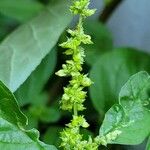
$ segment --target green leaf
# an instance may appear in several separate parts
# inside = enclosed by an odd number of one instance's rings
[[[26,130],[22,127],[25,126],[27,123],[27,119],[23,113],[20,110],[14,96],[4,84],[0,81],[0,149],[9,150],[28,150],[26,149],[35,150],[55,150],[57,149],[53,146],[47,145],[39,141],[39,133],[38,131],[34,129],[30,130]]]
[[[0,80],[4,82],[9,88],[13,92],[23,83],[35,68],[39,65],[43,58],[47,55],[57,42],[58,39],[60,35],[71,20],[71,16],[68,10],[68,5],[71,3],[67,0],[62,1],[58,0],[54,1],[56,2],[53,1],[41,14],[30,21],[27,24],[23,25],[16,30],[11,34],[1,43],[0,48],[0,70],[2,70],[0,73]]]
[[[134,145],[142,143],[146,137],[150,134],[150,105],[149,107],[150,101],[150,76],[145,72],[139,72],[131,77],[127,82],[122,88],[119,95],[119,104],[115,105],[106,113],[105,118],[102,125],[100,129],[100,136],[104,136],[111,132],[119,131],[120,133],[115,140],[110,141],[109,143]]]
[[[146,150],[150,150],[150,138],[149,136],[148,142],[146,148]]]
[[[106,26],[101,23],[97,21],[88,21],[86,22],[85,22],[84,26],[86,34],[89,34],[91,37],[93,42],[94,43],[90,45],[86,45],[84,46],[85,50],[86,58],[85,56],[86,63],[92,66],[96,62],[100,55],[107,51],[112,50],[113,46],[112,36],[108,29],[107,30]]]
[[[42,4],[36,1],[26,0],[0,0],[0,13],[4,14],[5,15],[13,18],[19,21],[20,22],[24,22],[30,19],[43,9],[45,7]]]
[[[26,125],[27,123],[27,119],[24,115],[20,110],[18,106],[15,98],[12,94],[7,88],[8,87],[4,86],[2,82],[0,80],[0,117],[1,117],[5,119],[11,123],[16,124],[14,125],[18,125],[19,122],[22,125]]]
[[[15,93],[15,95],[19,101],[19,103],[21,106],[27,104],[37,104],[40,99],[43,100],[45,99],[45,95],[42,94],[42,89],[43,91],[44,86],[49,78],[51,77],[49,76],[53,73],[56,63],[56,48],[54,48],[42,61],[40,65],[35,69],[28,78],[19,88]]]
[[[101,113],[101,115],[105,112],[116,102],[119,92],[120,89],[128,79],[130,76],[142,70],[150,71],[149,67],[150,65],[150,56],[146,53],[140,52],[130,48],[119,48],[121,49],[116,49],[101,56],[97,62],[95,64],[90,72],[90,77],[94,83],[90,88],[90,95],[93,103],[97,111]]]

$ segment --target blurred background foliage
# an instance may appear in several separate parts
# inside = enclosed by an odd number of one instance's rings
[[[122,85],[126,82],[129,77],[139,71],[144,70],[150,72],[150,56],[148,52],[143,52],[149,50],[150,46],[150,29],[145,26],[149,19],[145,20],[141,17],[149,18],[149,14],[146,8],[150,6],[150,2],[145,0],[140,2],[135,0],[129,1],[131,0],[93,0],[91,6],[97,8],[96,15],[86,21],[84,27],[87,34],[90,34],[94,43],[93,45],[85,46],[86,60],[85,58],[84,72],[89,74],[94,84],[88,89],[88,96],[85,104],[87,108],[84,113],[88,121],[91,125],[88,130],[81,131],[86,139],[89,134],[93,136],[98,134],[99,127],[103,119],[106,112],[112,105],[118,101],[118,94]],[[14,93],[18,100],[20,106],[29,119],[29,123],[28,128],[38,128],[41,133],[43,141],[49,144],[53,144],[58,147],[60,142],[59,133],[63,128],[66,123],[68,123],[71,118],[70,114],[59,109],[59,103],[63,91],[63,87],[68,84],[68,79],[60,78],[54,75],[56,71],[61,68],[61,64],[65,61],[66,56],[62,55],[63,51],[56,43],[52,49],[42,60],[38,66],[31,70],[32,72],[25,81]],[[53,5],[55,6],[55,0],[0,0],[0,41],[1,43],[21,26],[22,27],[25,23],[34,20],[31,18],[36,18],[43,10],[47,10],[49,6]],[[53,18],[48,22],[46,21],[48,16],[47,14],[42,16],[40,22],[44,22],[41,27],[36,26],[37,31],[45,28],[51,26],[52,30],[47,33],[56,36],[53,32],[61,32],[56,30],[62,25],[57,24],[57,19]],[[146,146],[145,141],[142,145],[136,146],[132,146],[108,145],[108,147],[101,147],[101,149],[124,150],[144,150]],[[42,40],[45,45],[49,43],[51,39],[47,38],[47,35],[40,35],[41,40],[37,41],[42,45]],[[64,41],[68,34],[64,31],[60,37],[58,43]],[[58,12],[56,13],[63,19],[59,22],[65,22],[65,15]],[[53,10],[49,9],[55,16],[55,7],[53,7]],[[72,27],[75,23],[76,19],[71,24]],[[22,43],[26,42],[22,36]],[[28,47],[30,51],[33,47]],[[60,4],[59,9],[63,8]],[[35,60],[30,57],[31,61]],[[55,22],[51,25],[51,21]],[[2,51],[0,54],[3,57]],[[21,67],[27,67],[25,65]],[[4,70],[0,70],[1,73]]]

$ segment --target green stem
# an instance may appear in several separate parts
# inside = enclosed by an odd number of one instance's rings
[[[80,14],[79,18],[78,29],[80,33],[81,31],[81,30],[83,22],[83,18]]]
[[[78,116],[78,113],[76,104],[75,103],[73,108],[74,114],[74,116]]]
[[[80,34],[81,30],[83,21],[83,18],[80,14],[79,19],[78,28]],[[74,103],[73,110],[75,116],[78,116],[78,112],[76,103]],[[76,54],[77,53],[73,54],[76,55]]]

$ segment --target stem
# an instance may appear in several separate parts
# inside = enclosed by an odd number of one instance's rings
[[[83,19],[82,15],[79,15],[79,19],[78,26],[79,34],[81,31],[83,21]],[[75,102],[73,108],[74,116],[78,116],[78,112],[76,103]],[[76,54],[77,53],[73,54],[76,55]]]
[[[80,14],[79,19],[78,27],[79,33],[81,30],[81,29],[83,22],[83,18]]]
[[[105,7],[103,11],[99,17],[99,20],[104,23],[106,23],[109,18],[113,12],[114,10],[115,12],[115,10],[123,0],[112,0],[112,2],[108,5]]]
[[[73,107],[74,115],[74,116],[78,116],[78,113],[76,104],[74,102],[74,109]]]

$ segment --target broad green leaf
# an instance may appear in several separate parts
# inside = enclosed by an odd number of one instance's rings
[[[113,46],[113,43],[111,34],[107,28],[102,23],[95,21],[88,21],[86,22],[85,22],[84,26],[86,34],[89,34],[91,37],[93,42],[94,43],[90,45],[86,45],[84,46],[85,50],[86,58],[85,56],[86,62],[86,63],[92,66],[96,62],[100,55],[107,51],[112,50]]]
[[[44,7],[43,5],[36,1],[26,0],[0,0],[0,13],[4,14],[5,15],[13,18],[19,21],[20,22],[24,22],[30,19],[34,16],[38,14],[37,13],[43,9]]]
[[[119,104],[114,105],[106,114],[102,125],[100,129],[100,136],[104,136],[111,132],[119,131],[120,133],[115,140],[110,141],[109,143],[122,144],[134,145],[142,143],[150,133],[150,105],[149,107],[150,101],[150,76],[145,72],[139,72],[131,77],[127,82],[122,88],[119,95]]]
[[[140,52],[130,48],[119,48],[121,49],[116,49],[101,56],[97,62],[95,64],[92,69],[90,73],[90,77],[94,83],[90,88],[90,95],[93,103],[97,111],[101,112],[105,112],[116,102],[119,92],[120,89],[128,79],[130,76],[142,70],[150,71],[150,56],[146,53]]]
[[[44,97],[46,96],[42,94],[42,89],[43,91],[44,86],[49,78],[51,77],[49,76],[53,73],[56,63],[56,48],[54,48],[42,61],[40,65],[35,69],[28,78],[19,88],[15,93],[15,95],[19,101],[19,104],[22,105],[28,104],[30,103],[35,104],[40,103],[38,102],[47,98]]]
[[[0,71],[1,69],[0,76],[0,80],[4,82],[13,92],[23,83],[35,68],[39,65],[43,58],[47,55],[57,42],[58,39],[60,35],[66,27],[71,20],[72,16],[71,17],[69,10],[68,12],[68,7],[70,3],[70,1],[66,0],[62,1],[58,0],[52,2],[41,14],[30,21],[28,23],[23,25],[16,30],[11,34],[1,43],[0,48]]]
[[[146,150],[150,150],[150,138],[149,136],[148,142],[146,148]]]
[[[27,123],[27,119],[23,113],[20,110],[17,103],[15,98],[13,95],[5,85],[0,81],[0,149],[9,150],[28,150],[26,149],[35,150],[56,150],[56,148],[54,146],[48,145],[45,144],[40,141],[39,140],[39,132],[36,130],[35,129],[29,130],[24,129],[24,127]]]

